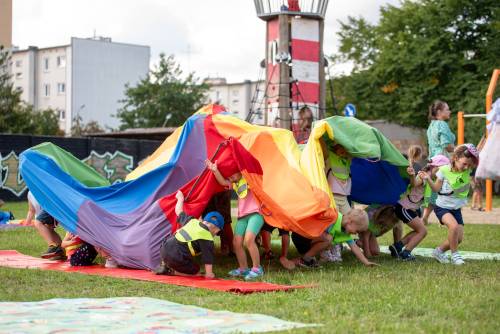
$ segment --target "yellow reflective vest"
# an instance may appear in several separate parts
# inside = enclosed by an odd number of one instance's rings
[[[200,226],[200,221],[196,219],[191,219],[189,222],[176,232],[175,237],[179,242],[186,243],[189,249],[192,256],[196,256],[201,253],[196,253],[192,245],[192,242],[198,240],[202,240],[215,241],[213,236],[209,231],[204,228]]]

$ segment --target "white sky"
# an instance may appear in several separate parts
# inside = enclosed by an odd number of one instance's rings
[[[194,71],[199,78],[219,76],[227,78],[230,83],[247,79],[256,80],[259,74],[259,62],[264,58],[265,42],[265,22],[257,18],[253,0],[45,0],[13,0],[13,44],[25,49],[29,45],[41,47],[69,44],[71,37],[91,37],[95,30],[97,35],[111,37],[113,41],[151,46],[151,63],[157,62],[159,53],[173,54],[184,72]],[[371,22],[377,22],[379,15],[379,8],[388,4],[398,5],[399,0],[330,0],[325,22],[324,49],[326,55],[332,55],[338,46],[337,33],[339,29],[338,20],[346,21],[347,16],[362,16]],[[348,67],[335,68],[335,72],[345,71]]]

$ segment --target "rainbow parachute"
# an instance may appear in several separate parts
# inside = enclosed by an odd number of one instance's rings
[[[224,190],[205,168],[204,159],[217,160],[221,173],[227,177],[241,170],[261,207],[261,211],[268,224],[296,232],[308,237],[319,236],[337,217],[334,202],[326,182],[321,150],[318,141],[321,136],[328,141],[335,140],[346,147],[356,158],[353,162],[353,198],[362,203],[376,202],[381,203],[395,202],[406,188],[402,167],[407,166],[407,161],[378,131],[355,119],[335,117],[316,123],[308,143],[302,153],[289,130],[252,125],[230,115],[221,106],[209,105],[192,116],[179,128],[148,158],[121,183],[111,185],[91,168],[55,145],[46,143],[27,150],[21,154],[21,173],[30,190],[43,208],[56,218],[65,229],[80,236],[84,240],[107,251],[122,265],[134,268],[155,268],[160,260],[159,250],[162,240],[178,228],[174,211],[176,191],[181,190],[186,196],[185,211],[190,215],[199,216],[214,193]]]

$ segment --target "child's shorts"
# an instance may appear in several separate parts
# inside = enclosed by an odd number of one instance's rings
[[[55,219],[47,212],[43,210],[42,210],[38,216],[36,216],[36,220],[40,221],[43,224],[53,228],[57,226],[57,223]]]
[[[260,232],[261,229],[264,224],[264,220],[262,216],[258,213],[252,213],[238,219],[235,229],[235,234],[239,236],[244,236],[246,232],[251,232],[256,235]]]
[[[406,224],[407,224],[416,218],[421,217],[421,210],[419,209],[415,210],[411,209],[405,209],[400,203],[396,203],[394,206],[395,213],[398,218]]]
[[[192,256],[181,251],[180,247],[182,247],[174,236],[172,236],[167,239],[165,239],[161,247],[160,252],[161,257],[164,262],[166,266],[178,272],[190,275],[195,275],[200,271],[200,267],[194,260]]]
[[[97,251],[96,250],[93,246],[87,243],[85,243],[77,249],[70,258],[70,262],[71,266],[87,266],[92,265],[97,255]]]
[[[434,206],[434,211],[439,220],[441,224],[443,224],[442,219],[443,216],[448,213],[452,214],[455,219],[459,225],[464,225],[463,219],[462,216],[461,209],[449,209],[443,208],[436,206],[435,208]]]
[[[264,223],[261,230],[264,231],[271,233],[277,228],[266,223]],[[278,228],[279,234],[281,236],[290,234],[289,233],[289,232],[283,229]]]
[[[291,237],[293,243],[299,254],[302,255],[304,254],[311,249],[312,239],[307,238],[295,232],[292,232]]]

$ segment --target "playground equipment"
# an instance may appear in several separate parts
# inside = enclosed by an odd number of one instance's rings
[[[457,142],[459,145],[464,143],[464,118],[468,118],[477,117],[486,118],[486,115],[491,111],[493,96],[497,83],[500,73],[500,69],[495,69],[492,74],[490,82],[486,95],[485,108],[486,114],[464,114],[464,112],[458,112],[457,128]],[[492,180],[486,180],[486,204],[485,211],[491,211],[492,207],[493,187]],[[490,121],[486,120],[486,125],[488,125]],[[488,138],[488,134],[486,130],[486,138]]]
[[[266,56],[265,63],[266,73],[265,100],[263,110],[265,124],[288,129],[292,129],[298,125],[300,108],[307,106],[312,113],[313,120],[324,118],[325,102],[325,80],[323,46],[324,19],[329,0],[281,0],[277,1],[261,0],[254,0],[257,16],[266,22]],[[247,121],[251,121],[253,109]]]

